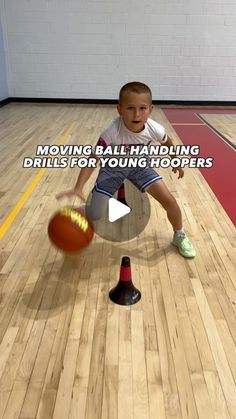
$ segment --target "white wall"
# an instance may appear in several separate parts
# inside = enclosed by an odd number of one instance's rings
[[[8,98],[8,88],[7,83],[6,68],[5,55],[3,37],[1,22],[1,18],[0,20],[0,101],[4,100],[4,99]]]
[[[33,97],[116,99],[120,87],[128,81],[137,80],[145,82],[152,88],[154,100],[208,100],[231,101],[236,99],[236,0],[45,0],[0,0],[4,4],[5,16],[5,25],[9,62],[9,72],[10,96]]]

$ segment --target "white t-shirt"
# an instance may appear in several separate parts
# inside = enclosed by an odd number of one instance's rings
[[[155,121],[149,118],[145,124],[145,128],[140,132],[136,133],[129,130],[125,125],[120,115],[102,132],[99,139],[97,144],[105,147],[109,145],[134,145],[138,144],[147,145],[151,144],[155,145],[160,144],[164,144],[167,140],[167,136],[164,127]]]

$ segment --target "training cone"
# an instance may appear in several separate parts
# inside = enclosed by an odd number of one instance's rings
[[[125,189],[124,182],[118,190],[117,195],[117,200],[123,204],[127,206],[129,206],[127,202],[126,203],[125,193]]]
[[[120,270],[120,276],[119,281],[116,287],[115,287],[109,292],[109,296],[112,301],[117,304],[122,305],[131,305],[137,303],[141,298],[141,294],[139,290],[135,288],[132,282],[131,268],[130,263],[130,258],[125,255],[122,259]]]

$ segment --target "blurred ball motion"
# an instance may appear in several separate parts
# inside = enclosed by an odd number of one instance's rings
[[[48,234],[50,239],[55,246],[62,250],[66,252],[75,252],[79,251],[88,245],[91,241],[93,237],[94,233],[93,227],[91,223],[83,213],[79,209],[66,207],[61,209],[53,215],[48,225]]]

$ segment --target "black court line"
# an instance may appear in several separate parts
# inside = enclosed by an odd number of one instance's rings
[[[230,146],[235,150],[236,150],[236,145],[232,142],[223,134],[218,130],[204,118],[201,114],[197,113],[196,115],[210,128],[219,136]]]

